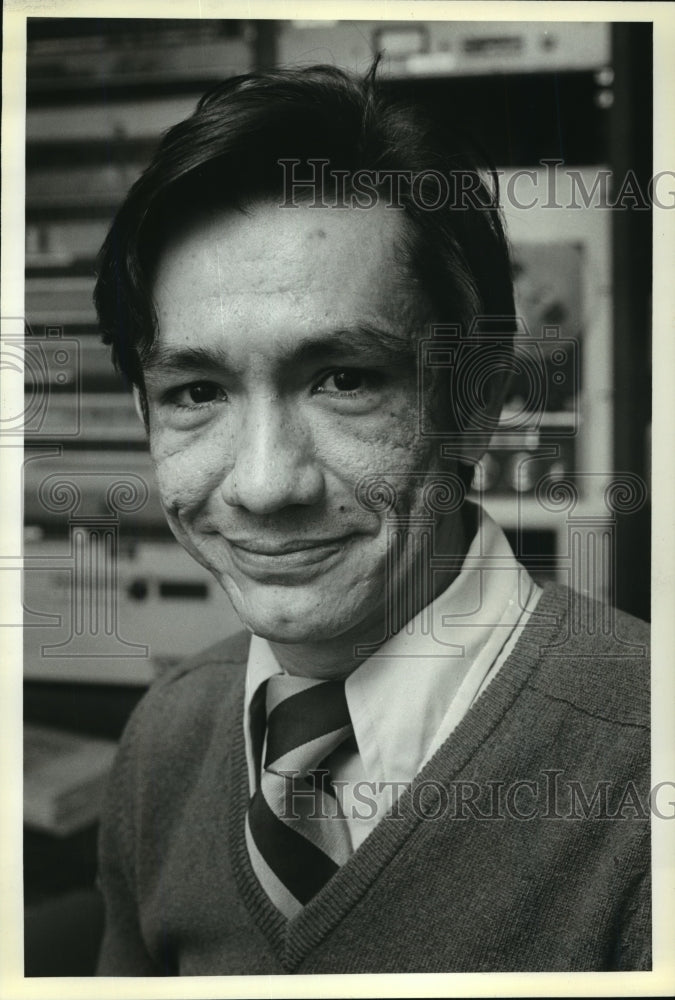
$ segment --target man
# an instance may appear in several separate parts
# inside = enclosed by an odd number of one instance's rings
[[[497,204],[480,162],[449,129],[432,125],[420,110],[391,105],[372,79],[355,81],[335,69],[319,67],[237,78],[205,97],[191,118],[172,129],[118,214],[101,255],[95,301],[116,361],[136,387],[167,519],[180,543],[221,582],[246,628],[242,635],[200,655],[155,683],[129,723],[111,783],[101,835],[100,874],[108,914],[99,972],[110,975],[639,969],[650,967],[649,826],[640,796],[648,790],[648,702],[644,626],[617,614],[615,635],[597,634],[589,624],[598,608],[558,587],[540,588],[518,564],[497,525],[466,499],[467,483],[499,417],[514,311],[508,255]],[[430,337],[458,328],[463,332],[454,354],[428,377],[421,360]],[[455,178],[466,201],[433,205],[438,176]]]

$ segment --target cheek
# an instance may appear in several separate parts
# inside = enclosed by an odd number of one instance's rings
[[[436,450],[435,439],[420,436],[417,409],[411,402],[399,408],[391,408],[378,421],[358,426],[350,422],[339,427],[333,425],[328,441],[326,465],[334,470],[341,479],[353,489],[367,510],[379,509],[377,483],[387,484],[382,495],[389,494],[392,487],[395,492],[395,506],[398,513],[403,514],[419,509],[422,505],[422,494],[426,472],[432,472],[435,467],[434,455]]]
[[[323,414],[313,422],[313,433],[316,453],[324,465],[351,471],[352,476],[369,472],[387,472],[417,465],[428,450],[427,439],[421,439],[418,432],[419,422],[417,407],[403,395],[375,414],[359,418]]]
[[[212,492],[217,489],[227,472],[230,460],[224,448],[219,447],[206,436],[178,443],[166,434],[150,435],[150,448],[161,500],[167,512],[172,513],[196,510],[204,504]]]

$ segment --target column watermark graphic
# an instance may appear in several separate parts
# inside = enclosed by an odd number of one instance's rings
[[[25,514],[25,538],[14,554],[4,553],[0,567],[6,574],[23,574],[21,606],[13,610],[8,606],[2,625],[24,628],[27,637],[23,650],[34,660],[74,663],[81,660],[148,658],[149,646],[127,639],[121,619],[119,570],[121,518],[136,518],[147,506],[151,491],[147,478],[132,471],[133,465],[122,450],[116,464],[98,462],[100,452],[80,450],[86,429],[82,413],[83,395],[82,344],[78,338],[65,336],[62,326],[48,325],[40,336],[20,317],[4,317],[3,322],[2,369],[4,387],[21,390],[5,394],[0,423],[0,444],[10,458],[23,452],[21,496]],[[51,641],[35,642],[46,629]]]
[[[118,570],[120,513],[135,513],[147,503],[148,487],[139,476],[108,476],[107,487],[103,473],[85,473],[75,476],[52,475],[43,480],[39,489],[39,499],[46,511],[67,514],[70,543],[70,554],[58,568],[70,576],[70,609],[69,634],[62,642],[42,645],[42,656],[64,658],[91,657],[92,641],[96,642],[96,657],[147,657],[150,649],[145,645],[128,641],[120,634]],[[77,478],[84,478],[90,486],[93,477],[104,491],[108,514],[87,514],[81,512],[83,492]]]

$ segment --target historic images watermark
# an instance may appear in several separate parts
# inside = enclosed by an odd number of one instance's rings
[[[326,794],[327,770],[319,768],[305,773],[295,770],[279,770],[285,780],[285,798],[280,816],[284,821],[334,819],[373,820],[381,814],[395,820],[403,819],[402,796],[409,788],[409,802],[414,816],[426,821],[445,820],[511,821],[528,822],[535,820],[558,821],[648,821],[651,815],[663,820],[675,819],[675,781],[661,781],[647,791],[632,780],[622,783],[605,780],[590,782],[567,777],[561,769],[545,769],[533,778],[506,781],[499,779],[478,782],[471,780],[455,780],[446,783],[431,779],[411,783],[406,781],[331,781],[331,794]]]
[[[418,171],[390,169],[370,169],[348,170],[332,168],[330,159],[310,158],[304,161],[292,157],[278,160],[282,175],[283,195],[278,207],[346,208],[371,209],[381,203],[387,208],[398,208],[411,203],[418,211],[458,210],[495,208],[494,200],[486,200],[485,177],[478,171],[461,169],[445,172],[434,169]],[[584,171],[567,166],[561,159],[542,159],[538,168],[509,170],[495,169],[492,174],[501,184],[501,202],[518,210],[549,209],[589,210],[593,209],[626,210],[675,209],[675,170],[662,170],[643,182],[632,169],[620,177],[607,168],[598,168],[589,183]]]

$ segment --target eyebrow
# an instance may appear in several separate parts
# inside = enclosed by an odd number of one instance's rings
[[[309,337],[293,348],[286,357],[280,358],[280,365],[294,366],[321,361],[338,360],[348,353],[355,361],[374,366],[387,366],[408,365],[417,357],[416,339],[410,334],[399,336],[369,324],[360,324],[354,328],[339,328]],[[192,371],[214,370],[231,371],[233,366],[226,347],[202,347],[198,345],[177,348],[165,346],[158,338],[143,362],[144,373],[151,376],[171,375]]]

